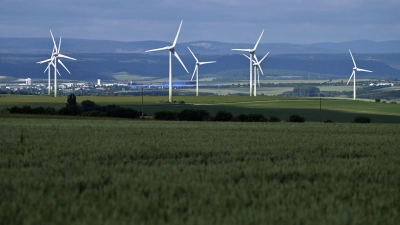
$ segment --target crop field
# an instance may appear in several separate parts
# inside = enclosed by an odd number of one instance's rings
[[[305,117],[306,121],[323,121],[329,119],[338,122],[348,123],[358,116],[367,116],[371,118],[373,123],[400,123],[400,104],[378,103],[361,100],[355,101],[347,99],[333,99],[323,98],[322,103],[321,112],[319,98],[294,98],[274,97],[260,96],[254,97],[220,96],[216,97],[174,96],[175,101],[184,101],[186,104],[175,104],[163,103],[168,101],[168,96],[144,96],[143,112],[148,115],[153,115],[155,112],[165,110],[178,112],[184,109],[205,109],[213,116],[218,110],[224,110],[230,112],[235,116],[240,114],[261,113],[267,117],[276,116],[283,120],[287,120],[291,115],[296,114]],[[0,97],[0,112],[9,107],[29,105],[33,107],[41,106],[48,107],[46,106],[54,107],[58,109],[65,106],[67,96],[54,98],[45,96],[18,96],[8,95],[4,97]],[[127,97],[117,96],[77,96],[78,104],[84,100],[90,100],[100,105],[107,105],[111,104],[129,107],[142,112],[141,97],[125,96]],[[6,117],[11,115],[0,113],[0,117]]]
[[[325,224],[397,224],[400,219],[400,151],[398,147],[400,131],[399,125],[389,124],[251,123],[173,122],[130,120],[112,120],[0,118],[0,221],[5,224]]]
[[[216,87],[214,88],[199,88],[199,93],[212,93],[218,95],[224,95],[237,94],[241,93],[242,94],[247,94],[249,93],[249,89],[248,85],[243,87],[233,87],[225,88],[227,87],[221,88]],[[257,95],[259,96],[263,95],[274,96],[282,93],[288,91],[292,91],[294,87],[257,87]],[[192,89],[180,89],[180,91],[191,92],[195,92],[195,89],[191,88]]]

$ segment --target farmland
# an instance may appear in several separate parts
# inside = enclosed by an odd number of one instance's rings
[[[392,124],[249,123],[171,122],[109,119],[105,120],[95,120],[0,118],[0,216],[0,221],[5,224],[266,224],[397,224],[400,219],[400,181],[398,141],[400,126]]]
[[[400,123],[400,104],[381,103],[377,103],[369,101],[354,101],[346,99],[334,99],[322,98],[322,108],[321,112],[319,98],[289,98],[260,96],[254,97],[217,96],[211,97],[174,96],[175,101],[184,101],[186,104],[174,104],[164,103],[168,98],[161,96],[145,96],[143,109],[144,113],[152,116],[155,112],[165,110],[176,111],[180,111],[184,109],[205,109],[213,115],[219,110],[223,110],[231,112],[235,115],[253,113],[259,113],[263,114],[267,117],[276,116],[283,120],[287,120],[291,114],[298,114],[305,117],[306,121],[317,121],[330,119],[336,122],[351,122],[356,116],[367,116],[371,118],[373,123]],[[0,112],[8,107],[29,105],[33,107],[41,106],[45,107],[50,106],[58,109],[65,106],[67,96],[54,98],[43,96],[18,96],[8,95],[0,98]],[[78,104],[84,100],[90,100],[100,105],[114,104],[132,108],[142,112],[141,97],[103,96],[76,96]],[[0,117],[9,116],[9,115],[0,113]]]

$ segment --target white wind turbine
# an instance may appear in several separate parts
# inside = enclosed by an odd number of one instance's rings
[[[172,46],[168,46],[161,48],[144,51],[147,52],[151,52],[165,50],[169,50],[169,102],[172,102],[172,55],[174,55],[178,60],[186,71],[188,73],[189,73],[182,61],[175,50],[175,46],[177,42],[178,37],[180,32],[183,21],[181,21],[179,28]]]
[[[198,69],[199,65],[202,65],[214,63],[217,61],[201,62],[200,63],[194,54],[188,46],[188,48],[189,50],[193,56],[196,61],[196,63],[195,68],[191,79],[192,81],[194,76],[196,73],[196,96],[198,96]]]
[[[268,56],[269,52],[262,58],[259,62],[256,55],[254,55],[255,60],[252,60],[254,68],[255,73],[254,80],[254,96],[256,96],[257,92],[257,84],[256,77],[258,80],[258,84],[260,88],[260,85],[259,72],[261,72],[263,76],[264,75],[263,71],[261,67],[261,64],[264,59]],[[244,54],[242,54],[246,57],[250,59],[251,58]]]
[[[371,72],[373,71],[362,69],[357,67],[355,62],[354,57],[353,57],[351,52],[349,48],[349,51],[354,65],[352,74],[351,75],[347,83],[348,85],[350,81],[353,76],[354,76],[353,83],[354,81],[353,86],[353,100],[356,100],[356,71],[361,72]]]
[[[231,50],[238,51],[244,51],[250,53],[250,57],[249,55],[250,61],[250,95],[251,97],[253,92],[252,87],[252,70],[253,64],[252,59],[254,58],[255,52],[259,43],[264,32],[264,29],[263,29],[261,34],[253,49],[233,49]]]
[[[53,65],[54,69],[54,97],[57,97],[57,88],[58,90],[57,81],[57,73],[59,73],[57,69],[57,63],[60,63],[69,74],[71,74],[70,72],[62,62],[60,58],[63,58],[73,60],[77,60],[75,59],[70,57],[62,54],[60,53],[61,43],[61,36],[60,39],[58,49],[54,38],[54,37],[51,31],[50,31],[52,38],[54,46],[53,47],[53,53],[51,58],[37,63],[41,64],[47,62],[49,62],[48,68],[51,65],[49,64]]]
[[[51,53],[51,58],[47,60],[44,60],[49,62],[48,63],[48,65],[44,71],[44,74],[47,70],[48,72],[48,94],[50,97],[51,93],[51,86],[50,69],[50,65],[53,65],[54,68],[53,55],[55,51],[54,47],[53,46],[52,55]],[[39,63],[44,63],[44,61],[42,61],[40,62],[36,62]],[[58,70],[57,73],[59,74]]]

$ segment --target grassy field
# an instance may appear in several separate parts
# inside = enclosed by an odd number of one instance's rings
[[[387,124],[250,123],[174,122],[123,120],[95,120],[0,118],[0,220],[3,224],[211,224],[397,224],[400,219],[400,169],[400,154],[398,146],[400,126]]]
[[[367,116],[371,118],[373,123],[400,123],[400,104],[379,103],[363,101],[356,101],[345,99],[322,99],[322,108],[321,112],[319,98],[294,98],[272,97],[261,96],[253,97],[243,97],[225,96],[211,97],[177,96],[173,97],[177,101],[183,101],[187,104],[177,104],[161,103],[169,101],[166,96],[145,96],[143,110],[148,115],[153,115],[155,112],[164,110],[175,111],[180,111],[187,108],[194,109],[204,109],[213,115],[220,110],[228,111],[232,113],[236,116],[240,114],[259,113],[263,114],[268,117],[273,116],[277,116],[283,120],[287,120],[291,115],[296,114],[305,117],[306,121],[320,121],[320,115],[323,120],[331,119],[335,122],[351,122],[356,116]],[[0,112],[8,107],[29,105],[33,107],[42,106],[50,106],[58,109],[65,106],[66,100],[66,96],[54,98],[45,96],[16,96],[10,95],[5,97],[0,97]],[[76,96],[78,104],[84,100],[90,100],[100,105],[105,105],[114,104],[132,108],[142,112],[141,97],[122,97],[114,96],[110,97],[88,96]],[[0,113],[1,118],[8,115]]]

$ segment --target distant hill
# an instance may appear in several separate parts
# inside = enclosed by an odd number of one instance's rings
[[[167,78],[168,74],[168,53],[164,51],[163,55],[152,54],[126,53],[122,54],[110,53],[71,53],[70,56],[79,59],[75,61],[63,60],[64,64],[68,67],[72,74],[68,74],[62,67],[58,68],[62,75],[61,79],[81,80],[112,79],[111,74],[120,72],[157,78]],[[275,70],[284,70],[287,76],[298,74],[300,70],[304,75],[311,74],[319,74],[323,77],[331,77],[348,79],[352,71],[353,66],[349,53],[341,54],[288,54],[276,55],[272,54],[266,58],[262,65],[264,72]],[[42,73],[47,65],[40,65],[35,62],[48,58],[49,54],[0,54],[0,76],[9,76],[21,78],[47,78],[47,74]],[[223,79],[233,79],[237,76],[246,78],[248,74],[249,60],[240,54],[222,55],[213,55],[197,54],[200,61],[216,60],[217,63],[200,67],[201,74],[224,76]],[[391,67],[385,62],[389,59],[393,61],[400,61],[400,53],[380,54],[364,54],[354,53],[357,62],[357,66],[374,71],[373,73],[361,73],[357,74],[359,78],[383,78],[387,77],[400,78],[400,70]],[[177,60],[173,59],[173,70],[174,78],[189,79],[193,71],[195,62],[192,56],[182,51],[180,56],[191,74],[187,74]],[[263,57],[260,53],[259,58]]]
[[[265,53],[269,51],[274,54],[315,54],[338,53],[347,53],[349,48],[356,53],[400,53],[400,41],[390,41],[378,42],[363,40],[358,40],[349,42],[335,43],[296,44],[284,43],[261,43],[258,48],[258,53]],[[92,40],[63,38],[62,42],[62,53],[144,53],[145,50],[172,45],[168,42],[158,41],[147,41],[127,42],[100,40]],[[50,37],[48,38],[0,38],[0,53],[29,54],[50,54],[52,49],[52,42]],[[254,44],[236,43],[230,43],[210,41],[197,41],[185,43],[178,42],[176,49],[179,54],[188,54],[187,45],[197,54],[219,55],[236,54],[231,48],[252,48]],[[154,52],[150,54],[163,54],[159,52]]]

